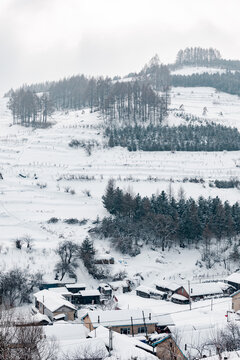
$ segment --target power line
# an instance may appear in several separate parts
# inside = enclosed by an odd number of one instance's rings
[[[191,310],[187,309],[183,309],[185,310],[174,311],[176,312],[160,313],[156,314],[156,313],[149,312],[150,315],[151,313],[151,319],[154,318],[181,313],[188,312]],[[111,320],[105,321],[99,321],[99,326],[100,325],[104,323],[119,323],[119,321],[127,321],[130,319],[126,318],[128,319]],[[207,308],[211,306],[211,305],[208,304],[208,305],[201,306],[193,308],[192,309],[191,311],[198,310],[198,309]],[[84,325],[81,323],[64,323],[60,325]],[[88,325],[98,323],[98,321],[97,321],[90,322],[86,322],[83,324]],[[218,302],[216,305],[229,302],[229,300],[225,300],[225,301]],[[141,317],[137,318],[133,318],[132,316],[132,320],[140,320],[144,319]],[[90,313],[94,311],[89,310],[91,311],[87,311],[87,313]],[[117,312],[122,310],[115,310]],[[124,310],[128,310],[126,309],[121,309]],[[131,319],[130,322],[131,324]]]

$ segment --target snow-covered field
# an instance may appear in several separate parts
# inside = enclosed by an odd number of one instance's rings
[[[240,129],[240,97],[236,95],[232,95],[216,91],[215,89],[207,87],[190,87],[186,88],[182,87],[176,87],[172,89],[171,95],[170,118],[168,121],[170,125],[178,125],[186,122],[180,118],[174,116],[174,112],[181,112],[180,106],[183,110],[182,113],[191,114],[200,118],[204,121],[213,122],[226,126],[236,127],[236,128]],[[203,107],[207,108],[206,114],[203,116]]]
[[[178,69],[175,70],[170,73],[173,75],[187,75],[208,73],[210,74],[219,73],[224,73],[227,71],[224,69],[216,68],[212,67],[196,66],[183,66],[182,68]]]
[[[117,185],[136,194],[149,195],[163,190],[168,191],[171,183],[173,193],[177,196],[180,188],[184,189],[187,197],[210,196],[219,196],[223,201],[228,200],[232,203],[239,200],[239,189],[217,189],[209,186],[209,181],[217,179],[228,179],[240,176],[240,152],[201,152],[130,152],[122,148],[106,149],[102,131],[103,121],[98,113],[89,114],[89,110],[63,113],[55,113],[52,120],[55,124],[50,129],[35,129],[23,127],[18,125],[10,126],[12,119],[6,107],[6,99],[0,99],[0,168],[3,178],[0,182],[1,270],[17,265],[34,270],[46,271],[46,277],[51,278],[57,258],[54,250],[61,239],[70,239],[81,243],[97,216],[102,217],[107,214],[102,205],[101,197],[104,193],[109,178],[115,178]],[[166,254],[146,248],[138,257],[121,261],[123,256],[115,251],[107,241],[95,239],[95,245],[101,253],[111,252],[117,261],[113,268],[113,272],[124,269],[132,276],[139,271],[139,263],[148,285],[148,277],[155,278],[160,272],[163,277],[177,276],[181,272],[186,277],[191,277],[193,272],[199,272],[194,266],[199,256],[199,250],[173,250]],[[216,92],[209,88],[173,88],[172,93],[172,101],[171,108],[176,109],[183,104],[185,112],[200,116],[204,105],[208,110],[206,118],[226,124],[238,126],[238,114],[240,114],[240,101],[238,97]],[[95,140],[98,144],[89,156],[83,148],[74,149],[68,146],[71,139],[86,140]],[[25,248],[20,251],[15,248],[14,239],[28,234],[34,238],[33,252],[28,253]],[[71,217],[88,220],[85,225],[68,225],[62,221]],[[94,286],[95,282],[86,273],[81,265],[78,272],[81,281],[87,281]],[[204,183],[191,183],[187,180],[195,177],[204,179]],[[46,223],[52,217],[57,217],[61,220],[56,224]],[[169,117],[169,123],[176,120],[172,110]],[[217,115],[220,111],[224,112],[221,117]]]

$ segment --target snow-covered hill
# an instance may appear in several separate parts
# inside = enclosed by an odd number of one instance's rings
[[[6,269],[18,265],[35,271],[40,270],[46,273],[46,277],[51,278],[57,258],[54,250],[61,239],[69,239],[81,243],[98,216],[101,218],[107,214],[102,204],[101,198],[104,193],[109,178],[114,177],[118,186],[145,195],[168,190],[171,182],[172,192],[177,196],[180,188],[184,189],[187,197],[210,196],[217,196],[232,203],[239,199],[239,189],[217,189],[209,186],[209,182],[218,179],[228,179],[240,176],[240,152],[199,153],[191,152],[130,152],[122,148],[107,149],[103,135],[103,120],[97,112],[91,114],[89,110],[72,112],[56,112],[53,117],[54,125],[48,129],[32,129],[17,125],[11,126],[11,117],[6,107],[6,99],[1,99],[0,105],[0,168],[3,178],[0,183],[1,268]],[[146,248],[135,258],[124,258],[122,254],[116,252],[107,241],[95,239],[95,245],[101,253],[109,252],[116,258],[116,264],[112,266],[111,272],[126,270],[131,276],[139,271],[139,263],[148,286],[160,272],[163,276],[179,278],[179,272],[185,277],[192,277],[193,273],[207,272],[194,267],[200,256],[199,250],[174,250],[164,253]],[[209,120],[238,127],[238,115],[240,108],[240,101],[238,97],[216,92],[208,88],[173,88],[172,93],[172,103],[168,123],[175,124],[178,119],[173,114],[182,104],[185,112],[200,116],[204,105],[209,109],[205,117]],[[25,249],[15,250],[14,239],[28,234],[34,238],[34,250],[29,253]],[[96,145],[90,155],[82,148],[75,149],[68,146],[72,139],[89,141],[94,139]],[[79,280],[88,281],[90,285],[96,284],[81,265],[78,271]],[[63,220],[71,217],[88,220],[84,225],[68,225]],[[56,225],[46,223],[52,216],[60,219]],[[196,184],[190,181],[195,177],[203,181]],[[176,258],[179,265],[176,269]],[[220,267],[217,271],[225,271]],[[224,114],[218,115],[220,111]]]

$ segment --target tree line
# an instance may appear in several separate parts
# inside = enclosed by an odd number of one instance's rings
[[[220,73],[209,74],[209,73],[198,74],[186,75],[172,75],[171,80],[173,86],[178,87],[178,86],[185,87],[212,87],[220,91],[232,94],[240,95],[240,72],[232,72],[228,71],[228,72],[220,74]]]
[[[181,247],[190,246],[194,244],[204,244],[207,250],[211,239],[214,238],[220,241],[224,238],[232,238],[240,233],[240,207],[238,203],[230,205],[227,201],[223,203],[218,197],[205,199],[201,196],[197,201],[192,198],[186,199],[182,193],[177,201],[172,195],[162,191],[160,195],[153,195],[150,197],[142,197],[138,194],[135,196],[116,187],[114,181],[110,180],[107,186],[103,199],[103,204],[111,216],[105,217],[100,224],[95,227],[94,232],[100,235],[111,239],[113,243],[122,253],[129,254],[133,256],[139,253],[139,242],[143,242],[147,244],[152,244],[163,251],[168,247],[180,245]]]
[[[143,150],[144,151],[221,151],[225,150],[232,151],[240,150],[240,134],[237,129],[214,124],[202,125],[183,125],[170,127],[152,124],[145,126],[137,125],[133,126],[127,125],[123,127],[115,126],[114,127],[106,126],[105,133],[108,138],[108,145],[111,147],[118,146],[127,147],[129,151]]]
[[[35,125],[39,124],[46,125],[48,120],[48,117],[52,115],[54,109],[52,101],[46,93],[41,94],[37,94],[32,91],[28,89],[21,88],[15,91],[11,91],[11,92],[8,104],[8,108],[11,110],[14,124],[18,123],[22,125]]]
[[[201,66],[221,68],[229,70],[240,70],[240,60],[231,60],[223,59],[219,50],[212,48],[191,47],[187,47],[187,48],[179,50],[177,54],[175,63],[168,66],[172,69],[180,68],[183,66]]]
[[[211,64],[221,59],[221,55],[219,51],[217,49],[211,48],[192,47],[190,48],[188,47],[183,50],[182,49],[178,51],[176,58],[176,64],[179,65],[195,65],[202,66]]]

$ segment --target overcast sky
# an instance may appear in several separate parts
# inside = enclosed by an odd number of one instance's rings
[[[239,20],[240,12],[240,0],[0,0],[0,92],[25,83],[56,79],[78,73],[110,75],[124,75],[132,71],[138,71],[157,52],[163,62],[173,62],[178,49],[188,46],[214,47],[220,50],[224,58],[240,58],[240,24]]]

